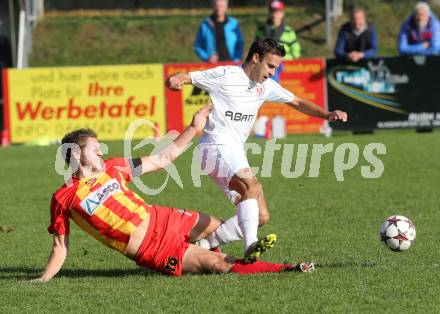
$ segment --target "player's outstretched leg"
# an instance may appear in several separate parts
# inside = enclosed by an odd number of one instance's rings
[[[247,263],[252,263],[256,262],[259,257],[267,250],[274,247],[277,238],[275,234],[269,234],[255,242],[247,249],[245,253],[244,260]]]
[[[225,256],[221,254],[206,250],[194,245],[190,245],[186,251],[183,260],[183,272],[196,274],[205,273],[227,273],[248,274],[252,274],[270,272],[310,272],[314,270],[314,266],[313,263],[301,263],[296,265],[287,263],[282,263],[282,264],[260,261],[250,264],[241,259],[237,259],[231,256]]]
[[[314,263],[303,262],[296,264],[287,264],[289,263],[281,264],[277,264],[268,262],[260,261],[251,264],[247,263],[243,260],[236,260],[235,264],[231,270],[231,272],[242,274],[252,274],[264,272],[293,272],[306,273],[315,271]]]

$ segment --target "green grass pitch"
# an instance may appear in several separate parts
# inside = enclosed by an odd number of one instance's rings
[[[0,225],[3,231],[0,235],[0,313],[31,312],[137,312],[160,313],[181,312],[240,313],[381,312],[439,312],[440,278],[439,196],[440,176],[440,133],[420,134],[410,130],[380,132],[370,135],[353,136],[347,133],[338,133],[330,139],[319,136],[294,136],[278,142],[299,144],[328,143],[357,143],[361,150],[361,158],[358,165],[345,173],[345,181],[337,183],[333,170],[334,152],[323,156],[319,178],[309,178],[306,174],[296,179],[286,179],[280,175],[281,153],[276,151],[271,177],[261,178],[271,215],[271,222],[260,230],[260,234],[273,232],[278,234],[278,244],[263,257],[270,261],[289,261],[310,260],[318,263],[317,272],[310,274],[291,273],[242,276],[232,274],[185,276],[178,278],[164,277],[139,268],[132,262],[118,253],[106,248],[75,226],[71,230],[71,244],[67,261],[58,276],[48,284],[31,284],[26,281],[41,272],[47,259],[51,245],[51,237],[46,230],[49,220],[49,203],[52,192],[62,183],[62,178],[54,172],[56,146],[42,147],[15,146],[0,149]],[[190,173],[191,149],[175,162],[184,183],[183,191],[171,180],[163,192],[155,196],[142,195],[147,202],[200,210],[225,218],[233,214],[234,209],[206,176],[202,178],[202,188],[193,187]],[[379,228],[384,218],[394,214],[402,214],[412,219],[417,229],[417,241],[408,252],[398,253],[385,249],[379,240]],[[386,168],[380,179],[362,179],[360,167],[368,164],[362,157],[362,147],[371,142],[385,143],[388,154],[380,156]],[[148,186],[159,187],[165,178],[165,173],[156,173],[142,178]],[[122,156],[123,142],[111,142],[109,146],[109,156]],[[241,242],[223,248],[230,254],[241,255]],[[261,166],[262,156],[250,155],[251,166]],[[7,233],[5,227],[11,227],[13,231]]]

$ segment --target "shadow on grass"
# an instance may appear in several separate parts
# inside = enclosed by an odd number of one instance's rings
[[[117,277],[140,276],[155,276],[160,274],[149,270],[141,268],[136,268],[134,269],[105,269],[101,270],[97,269],[63,269],[57,274],[57,278],[73,278],[96,277]],[[9,280],[13,279],[18,280],[25,280],[35,278],[42,273],[43,269],[38,269],[26,267],[2,267],[0,270],[0,280]]]
[[[343,262],[329,263],[318,263],[314,266],[318,267],[316,268],[329,269],[345,268],[360,267],[369,268],[377,266],[377,263],[367,261],[359,262],[341,261]]]

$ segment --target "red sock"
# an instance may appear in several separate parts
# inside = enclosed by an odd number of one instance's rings
[[[286,270],[292,266],[289,264],[277,264],[268,262],[258,261],[254,263],[250,264],[246,263],[242,260],[236,260],[235,265],[231,268],[231,272],[242,274],[251,274],[269,272],[280,272]]]

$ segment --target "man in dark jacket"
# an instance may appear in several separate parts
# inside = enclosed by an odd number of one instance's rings
[[[334,52],[336,57],[347,60],[351,62],[358,62],[359,60],[371,58],[376,56],[378,47],[377,40],[377,34],[374,25],[367,21],[364,9],[360,8],[353,8],[351,16],[351,20],[343,25],[342,26],[339,32],[337,41]]]

